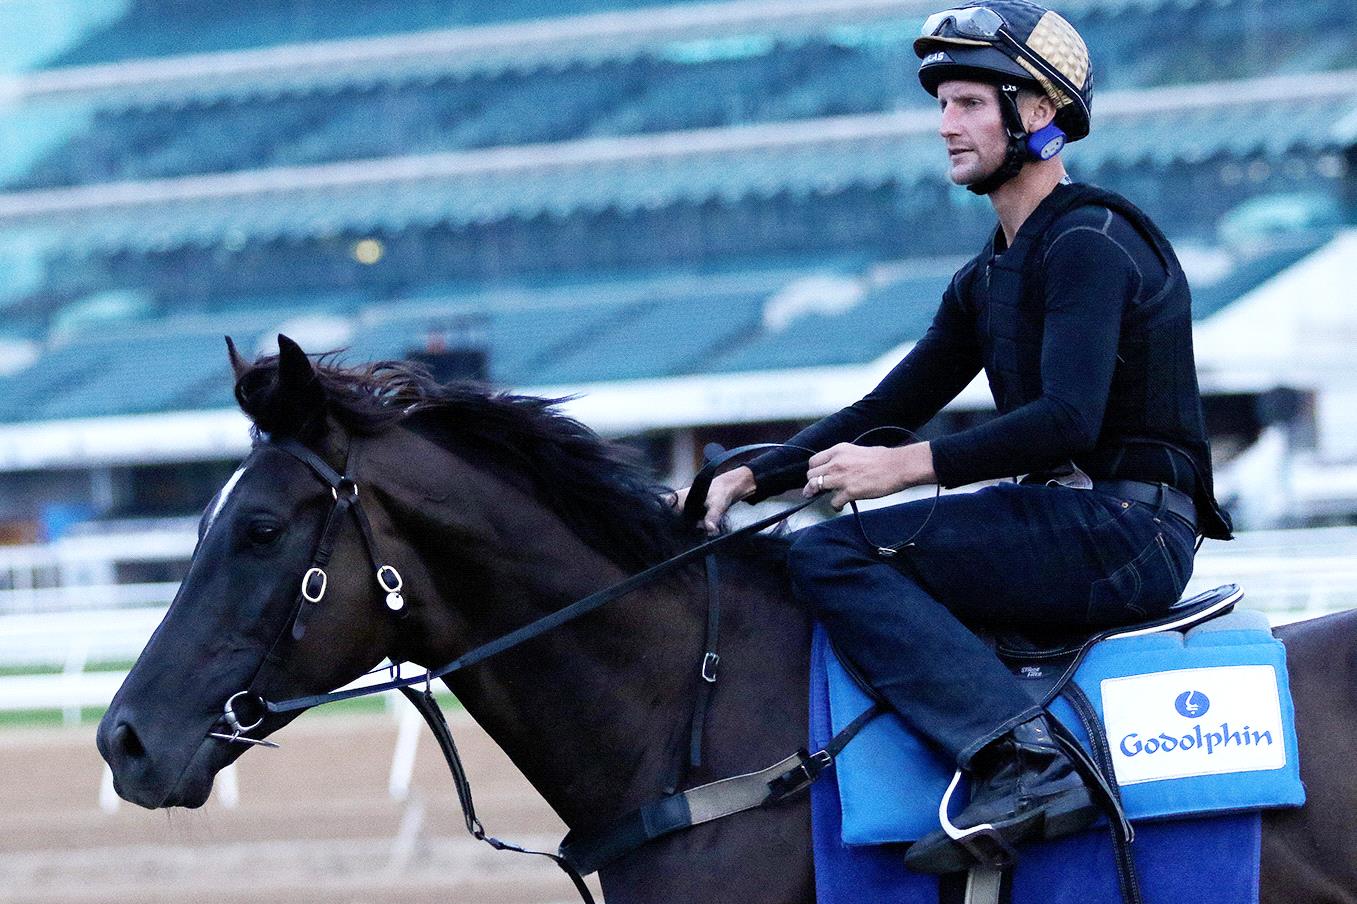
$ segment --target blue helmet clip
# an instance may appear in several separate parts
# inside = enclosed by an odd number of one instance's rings
[[[1027,149],[1032,158],[1038,160],[1048,160],[1060,153],[1066,142],[1066,133],[1053,122],[1029,135],[1026,140]]]

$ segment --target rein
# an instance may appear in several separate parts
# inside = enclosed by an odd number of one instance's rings
[[[811,498],[724,535],[711,539],[611,586],[603,589],[472,650],[444,665],[423,674],[350,689],[266,703],[269,712],[283,713],[408,687],[448,676],[522,644],[633,592],[684,566],[713,554],[719,549],[781,521],[811,505],[816,499]],[[754,444],[732,450],[708,463],[702,473],[712,472],[732,456],[778,445],[774,444]],[[293,449],[279,445],[294,456]],[[350,483],[352,478],[339,478]],[[694,493],[698,485],[695,477]]]
[[[497,849],[548,857],[567,873],[585,904],[595,903],[582,878],[653,839],[738,812],[778,803],[808,788],[833,762],[838,753],[880,710],[875,704],[815,753],[803,749],[765,768],[675,793],[682,767],[663,797],[592,834],[569,833],[556,853],[531,850],[488,836],[476,814],[467,777],[449,727],[431,691],[431,683],[515,647],[593,611],[700,559],[705,559],[709,602],[700,683],[692,718],[687,764],[699,766],[705,709],[716,680],[719,603],[716,551],[781,521],[811,505],[820,494],[736,530],[711,539],[472,650],[442,666],[408,678],[396,678],[369,686],[277,701],[260,700],[269,713],[285,713],[397,689],[419,710],[438,742],[451,773],[469,834]],[[352,442],[342,475],[312,451],[293,439],[267,441],[304,464],[330,488],[334,501],[310,565],[303,577],[290,633],[293,641],[304,637],[307,621],[320,605],[329,582],[326,570],[345,516],[352,511],[377,581],[389,609],[401,617],[407,614],[399,571],[382,560],[353,475],[357,441]],[[779,448],[782,444],[752,444],[727,451],[708,446],[708,462],[694,479],[683,515],[695,524],[716,470],[731,459],[749,452]],[[234,743],[278,746],[272,742],[243,736],[264,720],[243,727],[233,708],[234,700],[251,694],[244,690],[227,699],[224,719],[232,734],[212,732],[210,736]]]

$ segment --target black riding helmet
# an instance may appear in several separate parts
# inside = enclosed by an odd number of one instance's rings
[[[1028,159],[1047,159],[1058,153],[1066,141],[1075,141],[1088,135],[1092,88],[1092,68],[1087,48],[1079,34],[1063,17],[1030,0],[984,0],[930,15],[913,47],[921,60],[919,79],[926,91],[935,96],[941,83],[949,79],[966,79],[994,84],[1000,89],[1001,105],[1010,140],[1005,162],[996,173],[968,187],[977,194],[987,194],[1014,176]],[[1054,124],[1029,137],[1018,113],[1016,93],[1023,86],[1045,94],[1057,106]]]

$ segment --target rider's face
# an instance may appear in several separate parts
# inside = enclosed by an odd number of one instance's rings
[[[939,133],[946,143],[950,168],[949,177],[955,185],[969,185],[995,172],[1003,162],[1007,146],[1007,135],[1003,125],[997,87],[980,82],[953,80],[942,83],[937,90],[941,114]]]

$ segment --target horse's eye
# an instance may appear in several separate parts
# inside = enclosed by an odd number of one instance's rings
[[[275,522],[269,521],[259,521],[250,524],[247,533],[249,541],[255,545],[262,546],[270,544],[278,538],[282,531],[281,526]]]

